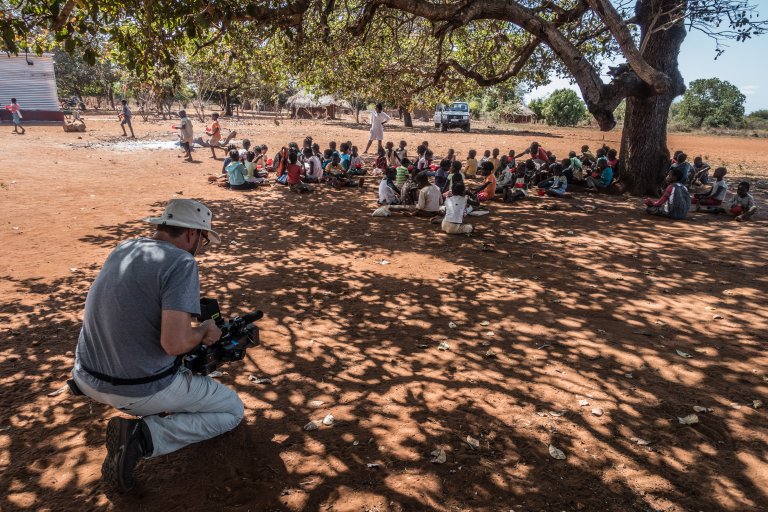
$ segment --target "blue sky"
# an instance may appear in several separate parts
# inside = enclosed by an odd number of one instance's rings
[[[736,85],[746,97],[745,113],[768,108],[768,64],[768,34],[740,43],[728,41],[729,48],[715,61],[715,41],[697,31],[691,31],[684,41],[679,58],[680,70],[687,84],[696,79],[716,77]],[[566,79],[557,79],[547,86],[536,89],[526,96],[526,99],[545,96],[558,88],[569,87],[578,91],[578,88]],[[768,18],[768,6],[762,9],[761,17]]]

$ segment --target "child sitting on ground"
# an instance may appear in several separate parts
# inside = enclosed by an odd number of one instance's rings
[[[599,178],[595,178],[594,176],[588,176],[586,179],[587,186],[589,191],[597,192],[601,189],[605,189],[611,184],[613,177],[613,171],[605,157],[598,157],[597,166],[597,171],[599,174]]]
[[[477,188],[471,191],[470,196],[471,202],[477,205],[480,203],[489,201],[493,198],[496,191],[496,187],[497,181],[494,175],[494,165],[491,161],[487,161],[482,164],[482,171],[484,178],[483,183]]]
[[[395,185],[394,181],[396,174],[396,170],[391,167],[385,171],[385,175],[382,179],[379,185],[379,198],[378,203],[382,205],[395,205],[400,204],[400,189]]]
[[[496,193],[504,194],[504,188],[513,186],[514,182],[516,178],[516,170],[514,166],[507,165],[500,173],[497,183],[496,189]]]
[[[245,167],[243,163],[239,161],[239,153],[236,149],[229,152],[231,161],[228,165],[226,169],[229,187],[234,190],[247,190],[255,188],[257,184],[246,181],[245,174]]]
[[[418,172],[415,177],[416,186],[419,190],[418,194],[418,198],[415,205],[395,205],[390,208],[391,211],[406,211],[408,215],[431,218],[439,215],[440,204],[442,199],[439,188],[435,184],[430,184],[428,175],[424,172]]]
[[[596,159],[594,155],[590,150],[589,145],[582,145],[581,149],[581,153],[579,157],[578,157],[581,162],[584,166],[591,167],[596,164]]]
[[[430,171],[430,167],[432,163],[433,153],[430,149],[425,149],[423,157],[418,161],[417,168],[418,172]]]
[[[396,185],[398,188],[402,187],[407,180],[410,172],[408,168],[411,162],[405,157],[400,160],[400,165],[396,169]]]
[[[490,161],[493,165],[493,170],[494,176],[497,172],[500,164],[500,161],[499,156],[500,152],[499,148],[494,148],[492,152],[492,156],[487,160]]]
[[[439,214],[441,199],[440,189],[435,185],[429,183],[429,177],[426,173],[420,172],[416,177],[417,186],[419,187],[419,195],[415,210],[410,213],[412,216],[429,217],[433,217]]]
[[[736,220],[741,222],[747,220],[753,216],[758,209],[753,198],[749,193],[750,183],[746,181],[742,181],[738,186],[736,195],[730,200],[727,212],[735,217]],[[722,208],[720,212],[726,212]]]
[[[583,163],[577,155],[575,151],[570,151],[567,166],[565,160],[562,162],[564,174],[571,184],[576,181],[583,181],[584,177],[583,170]],[[566,173],[566,169],[570,169],[570,173]]]
[[[343,168],[348,172],[351,167],[351,162],[350,147],[345,143],[340,144],[340,163]]]
[[[606,155],[607,161],[608,159],[608,164],[612,169],[616,170],[618,163],[618,158],[617,156],[618,154],[616,149],[611,148],[607,151]]]
[[[401,204],[406,205],[416,205],[418,187],[415,178],[417,171],[411,164],[405,183],[401,187]]]
[[[713,178],[715,179],[715,182],[707,192],[695,194],[692,200],[692,204],[696,205],[696,212],[702,211],[702,207],[705,207],[704,211],[712,213],[718,212],[727,193],[727,183],[724,177],[727,173],[726,167],[718,167],[714,172]]]
[[[563,168],[561,164],[557,163],[553,165],[552,170],[554,175],[553,178],[539,185],[539,188],[544,191],[548,196],[562,198],[565,194],[567,190],[567,179],[563,174]]]
[[[514,149],[510,149],[507,156],[507,165],[511,167],[513,169],[513,173],[515,172],[516,166],[516,153]]]
[[[457,180],[452,184],[451,195],[445,201],[445,214],[441,226],[444,232],[448,234],[467,234],[471,233],[473,229],[472,225],[463,223],[467,205],[467,198],[465,194],[465,185],[463,180]]]
[[[450,171],[451,165],[451,161],[447,159],[444,159],[440,161],[439,167],[436,172],[435,177],[434,184],[441,190],[441,194],[447,190],[448,182],[448,176]]]
[[[491,151],[489,150],[485,150],[482,157],[479,162],[479,165],[478,169],[482,169],[482,167],[483,163],[491,159]],[[482,172],[481,175],[482,177]]]
[[[465,175],[461,172],[462,166],[461,162],[456,160],[452,162],[451,167],[450,173],[448,177],[448,183],[447,190],[445,194],[450,194],[452,190],[455,183],[465,180]]]
[[[407,158],[407,144],[405,140],[401,140],[399,143],[399,147],[395,150],[395,154],[397,158],[398,165],[402,165],[403,160]]]
[[[516,172],[516,178],[513,186],[505,188],[503,198],[504,202],[513,202],[519,199],[527,197],[528,193],[526,183],[526,164],[522,162],[518,166]]]
[[[358,186],[362,187],[364,183],[364,178],[360,177],[358,182],[349,177],[343,168],[340,164],[340,158],[338,154],[331,156],[331,161],[324,169],[325,173],[328,177],[328,183],[335,188],[350,187]]]
[[[450,148],[445,158],[451,162],[452,163],[456,160],[455,151],[453,148]]]
[[[397,156],[394,148],[394,144],[391,140],[386,143],[386,151],[385,149],[387,167],[396,168],[399,164],[399,160]]]
[[[314,155],[312,147],[303,149],[305,173],[303,179],[304,182],[309,183],[318,183],[322,180],[323,174],[322,165],[318,157]]]
[[[359,155],[357,146],[351,146],[350,161],[350,169],[362,169],[363,164],[363,160]]]
[[[694,157],[693,170],[693,179],[690,185],[694,185],[698,184],[707,185],[709,182],[709,172],[711,168],[708,164],[704,162],[701,156]]]
[[[261,184],[265,182],[265,178],[261,174],[257,172],[255,160],[256,160],[256,153],[250,150],[247,154],[244,164],[246,172],[246,181],[252,183]]]
[[[476,158],[477,153],[475,149],[470,149],[468,153],[467,159],[465,163],[465,173],[466,177],[471,178],[475,178],[477,173],[478,166],[478,162]]]
[[[332,156],[334,155],[341,156],[339,152],[337,150],[337,145],[336,141],[330,141],[329,144],[329,149],[331,150]]]
[[[690,207],[690,195],[683,182],[687,177],[683,169],[678,167],[672,167],[667,175],[666,181],[668,185],[660,200],[654,201],[648,198],[644,199],[644,203],[647,207],[646,212],[652,215],[668,217],[674,219],[683,219],[686,217]]]
[[[693,167],[687,160],[687,156],[684,152],[676,153],[675,160],[671,167],[678,167],[682,169],[684,177],[683,180],[684,183],[690,183],[692,180],[694,172],[693,171]]]
[[[387,168],[388,167],[386,153],[384,148],[379,148],[377,152],[377,157],[375,162],[374,169],[372,174],[375,176],[384,175]]]
[[[298,152],[295,150],[291,150],[288,155],[288,163],[286,167],[287,179],[287,183],[289,186],[291,191],[299,193],[303,193],[312,192],[313,189],[308,185],[302,182],[302,166],[298,164]]]

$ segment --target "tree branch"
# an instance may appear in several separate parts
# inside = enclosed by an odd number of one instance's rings
[[[655,69],[647,63],[636,46],[631,34],[624,21],[609,0],[586,0],[592,9],[604,22],[617,42],[629,64],[638,76],[653,87],[658,94],[664,94],[673,93],[673,81],[669,76]]]

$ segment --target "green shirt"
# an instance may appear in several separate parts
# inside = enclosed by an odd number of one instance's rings
[[[398,166],[396,170],[397,174],[396,175],[396,183],[398,187],[402,186],[406,181],[409,173],[407,168],[402,166]]]

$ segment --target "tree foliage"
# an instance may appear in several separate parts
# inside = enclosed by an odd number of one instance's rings
[[[576,92],[571,89],[564,88],[555,90],[547,99],[544,109],[544,114],[547,124],[561,126],[573,126],[584,120],[587,114],[587,110],[583,102]]]
[[[746,98],[735,85],[717,78],[695,80],[691,82],[680,103],[678,117],[691,124],[694,128],[709,127],[736,127],[742,124],[744,116],[744,105]]]
[[[76,51],[70,54],[62,49],[55,49],[54,56],[56,82],[60,96],[65,97],[76,96],[81,99],[86,96],[107,97],[113,101],[114,88],[119,79],[119,75],[113,63],[107,59],[98,60],[92,65],[86,63],[80,51]]]
[[[533,112],[537,119],[545,119],[545,110],[547,98],[535,98],[530,100],[528,104],[528,108]]]

